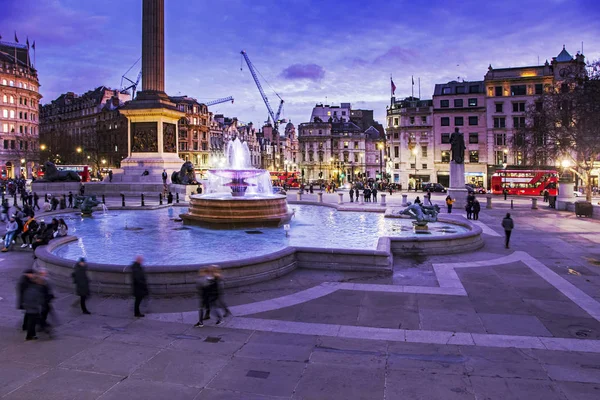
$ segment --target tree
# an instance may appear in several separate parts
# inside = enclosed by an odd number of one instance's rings
[[[545,87],[543,93],[526,109],[526,124],[517,130],[513,139],[513,146],[522,152],[524,161],[533,166],[548,165],[552,159],[556,165],[561,164],[577,175],[582,181],[585,188],[587,202],[591,200],[592,190],[592,169],[600,167],[600,61],[596,61],[580,71],[571,73],[562,80]]]

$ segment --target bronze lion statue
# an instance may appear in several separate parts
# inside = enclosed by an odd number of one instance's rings
[[[175,171],[172,173],[171,178],[172,183],[176,184],[191,185],[196,185],[198,184],[195,173],[194,169],[194,165],[190,161],[186,161],[182,166],[179,172]]]
[[[65,181],[70,182],[80,182],[81,180],[80,176],[74,171],[60,171],[56,168],[55,164],[49,161],[46,161],[43,168],[44,174],[42,181],[51,182]]]

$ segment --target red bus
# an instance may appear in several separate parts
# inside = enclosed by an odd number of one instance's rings
[[[508,191],[509,195],[523,195],[534,196],[543,195],[543,191],[547,189],[550,196],[557,196],[557,190],[558,175],[556,170],[521,170],[499,169],[493,174],[491,180],[491,189],[493,194],[502,194],[505,187]]]
[[[271,171],[270,173],[272,181],[278,181],[281,185],[286,184],[290,186],[295,188],[300,186],[301,181],[299,172]]]
[[[82,182],[90,182],[90,177],[89,166],[85,165],[56,165],[57,170],[62,171],[73,171],[77,173],[80,177]],[[38,175],[41,179],[45,173],[40,169],[38,172]]]

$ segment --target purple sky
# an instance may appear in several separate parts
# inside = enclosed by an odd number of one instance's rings
[[[267,112],[246,66],[240,71],[240,50],[244,49],[259,71],[286,101],[283,115],[296,124],[307,121],[315,103],[351,102],[354,108],[374,108],[376,118],[383,122],[390,94],[390,73],[394,78],[397,98],[411,95],[411,75],[421,79],[421,98],[431,98],[434,84],[456,79],[481,80],[490,62],[495,67],[534,65],[559,54],[563,44],[573,56],[583,45],[587,60],[600,59],[600,8],[595,0],[428,1],[378,0],[363,1],[263,0],[166,0],[166,88],[169,95],[188,95],[203,101],[231,95],[236,101],[211,107],[211,111],[260,124],[266,120]],[[1,0],[0,33],[5,41],[12,41],[16,29],[20,43],[36,40],[36,58],[45,104],[67,90],[80,93],[101,85],[118,88],[123,73],[141,56],[141,0]],[[279,101],[267,84],[263,84],[275,110]],[[137,66],[129,75],[133,79],[139,70]]]

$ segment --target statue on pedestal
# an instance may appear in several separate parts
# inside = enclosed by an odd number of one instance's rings
[[[459,130],[459,128],[455,128],[455,132],[451,134],[450,138],[451,150],[452,154],[451,155],[451,160],[458,164],[464,164],[464,158],[465,148],[464,135]]]
[[[101,202],[97,200],[95,195],[90,195],[86,196],[75,196],[75,208],[79,208],[82,216],[91,216],[92,214],[93,208],[101,204]]]
[[[425,224],[428,222],[436,222],[440,209],[438,205],[429,206],[425,206],[419,203],[415,203],[410,205],[406,208],[400,211],[399,214],[403,215],[407,215],[416,220],[417,223],[421,224]]]

